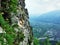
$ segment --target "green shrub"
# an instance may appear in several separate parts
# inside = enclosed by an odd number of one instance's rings
[[[4,19],[3,14],[4,14],[4,12],[7,12],[11,16],[10,13],[12,12],[13,13],[15,14],[17,13],[17,5],[18,3],[17,0],[10,0],[9,2],[7,2],[8,0],[5,0],[5,1],[2,0],[2,3],[1,4],[4,5],[1,7],[1,9],[0,9],[1,11],[0,11],[0,27],[2,27],[4,32],[5,32],[0,34],[0,43],[1,45],[15,45],[16,44],[16,45],[19,45],[19,43],[15,43],[15,40],[16,42],[19,42],[23,40],[24,37],[24,34],[21,31],[19,31],[19,33],[16,33],[15,29],[14,29],[15,27],[17,28],[18,27],[17,24],[13,26],[12,26],[8,23],[9,20],[8,21],[5,21],[5,19]],[[8,6],[8,7],[5,7],[5,6]],[[19,28],[18,30],[20,30]],[[3,11],[5,11],[3,12]],[[9,8],[8,8],[9,7]],[[8,15],[7,15],[8,16]],[[15,44],[14,43],[15,43]]]
[[[39,42],[40,41],[36,38],[35,37],[33,41],[34,45],[40,45]]]

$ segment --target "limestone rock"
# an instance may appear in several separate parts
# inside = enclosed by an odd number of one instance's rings
[[[25,37],[24,37],[23,41],[18,42],[21,44],[19,45],[33,45],[32,41],[33,43],[32,39],[33,35],[32,34],[32,30],[29,22],[29,18],[28,11],[25,7],[25,0],[18,0],[17,12],[16,16],[12,11],[11,14],[11,18],[10,16],[11,20],[11,25],[18,24],[20,26],[17,28],[21,29],[19,30],[16,28],[15,29],[18,34],[18,31],[23,31],[21,32],[23,33]],[[4,32],[3,31],[3,30],[0,26],[0,33]]]

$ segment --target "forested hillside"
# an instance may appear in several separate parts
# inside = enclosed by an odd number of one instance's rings
[[[34,16],[30,17],[30,21],[31,25],[33,28],[33,33],[34,37],[39,38],[37,39],[45,40],[48,35],[50,41],[51,40],[55,40],[51,42],[58,41],[60,41],[60,11],[51,11],[53,12],[49,12],[36,17],[32,17]]]

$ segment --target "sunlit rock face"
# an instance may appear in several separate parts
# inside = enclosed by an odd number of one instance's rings
[[[17,4],[19,4],[17,8],[18,8],[17,12],[17,16],[14,16],[12,19],[12,23],[15,24],[13,23],[18,23],[19,26],[21,31],[22,31],[25,37],[23,41],[20,42],[20,45],[33,45],[32,40],[32,31],[30,26],[29,19],[28,11],[29,10],[25,9],[25,0],[18,0],[19,3]],[[12,13],[12,15],[13,15],[13,14]]]
[[[21,28],[20,29],[24,35],[25,36],[23,41],[20,41],[20,45],[33,45],[32,41],[33,43],[32,38],[32,30],[30,25],[29,20],[28,10],[26,9],[25,8],[25,0],[18,0],[18,2],[19,2],[17,7],[18,9],[17,10],[17,14],[15,16],[14,13],[11,13],[11,17],[12,15],[11,20],[12,24],[10,25],[18,24],[20,26],[17,28]],[[0,33],[1,33],[3,29],[0,27]],[[14,29],[17,31],[18,31],[16,28]]]
[[[3,33],[1,26],[0,28],[0,33]]]
[[[18,20],[19,18],[18,24],[22,30],[24,34],[25,37],[23,41],[19,43],[21,44],[19,45],[34,45],[32,43],[31,36],[32,38],[32,33],[31,28],[29,22],[29,18],[27,9],[25,9],[25,0],[19,0],[19,5],[18,10],[19,8],[18,13]]]
[[[19,43],[21,44],[19,45],[34,45],[32,43],[31,36],[32,38],[32,33],[31,28],[29,22],[29,18],[27,9],[25,9],[25,0],[19,0],[19,5],[18,10],[19,8],[18,13],[18,20],[19,18],[18,24],[22,30],[24,34],[25,37],[23,41]]]

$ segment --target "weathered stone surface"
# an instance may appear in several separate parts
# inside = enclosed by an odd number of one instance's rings
[[[21,31],[22,31],[25,37],[23,41],[20,42],[20,45],[33,45],[32,40],[32,32],[29,22],[29,18],[28,11],[29,10],[25,9],[25,0],[18,0],[19,4],[17,8],[18,8],[17,12],[17,16],[12,17],[12,23],[15,24],[13,23],[18,23],[19,26]]]
[[[3,33],[3,30],[0,26],[0,33]]]
[[[30,28],[29,20],[28,19],[29,19],[28,12],[27,9],[25,9],[25,0],[19,0],[19,2],[21,2],[21,3],[18,8],[20,9],[21,12],[19,12],[20,14],[19,15],[22,16],[20,17],[21,18],[19,21],[20,24],[19,25],[21,27],[25,37],[24,40],[20,43],[20,45],[33,45],[32,40],[31,40],[31,36],[32,36],[32,30]],[[21,8],[21,9],[20,8]],[[30,42],[29,41],[30,41]]]
[[[19,4],[17,7],[18,9],[17,10],[17,14],[16,15],[13,13],[11,13],[11,19],[12,25],[17,24],[20,26],[18,27],[20,30],[20,32],[21,30],[24,35],[25,36],[23,41],[20,41],[20,45],[33,45],[32,40],[32,31],[30,26],[29,19],[28,11],[29,10],[25,9],[25,0],[18,0]],[[0,33],[2,33],[2,29],[3,30],[0,26]],[[16,27],[15,29],[17,33],[19,31]]]

